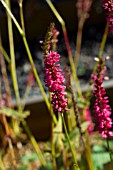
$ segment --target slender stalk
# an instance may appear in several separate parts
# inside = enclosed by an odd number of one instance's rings
[[[35,149],[39,157],[42,164],[42,165],[46,165],[46,162],[43,156],[37,143],[29,128],[26,122],[26,120],[25,122],[23,119],[22,124],[24,127],[29,137],[31,142]]]
[[[62,18],[58,12],[55,8],[51,1],[50,0],[46,0],[47,3],[54,14],[60,23],[62,27],[64,38],[68,54],[68,56],[70,64],[72,70],[72,74],[74,79],[76,83],[76,86],[78,93],[79,96],[82,97],[82,91],[81,90],[79,81],[77,75],[74,63],[72,56],[71,49],[69,43],[67,32],[64,20]]]
[[[10,151],[13,165],[16,166],[16,160],[13,147],[12,142],[10,136],[10,132],[7,120],[4,114],[3,113],[2,117],[4,125],[6,131],[7,139]]]
[[[4,82],[6,92],[8,101],[8,106],[12,106],[11,93],[11,92],[8,79],[6,68],[6,66],[3,55],[0,51],[0,60],[1,70]],[[1,43],[2,45],[1,40],[1,35],[0,38],[0,46],[2,46]]]
[[[54,139],[54,124],[52,120],[51,125],[51,146],[52,158],[53,166],[53,170],[57,170],[56,158],[55,157],[55,152]],[[51,114],[53,114],[52,104],[50,104],[50,110]],[[49,92],[50,103],[51,103],[51,95]]]
[[[1,43],[0,45],[0,50],[7,62],[10,63],[10,59],[8,55],[2,45]]]
[[[19,0],[20,13],[20,17],[22,28],[22,29],[24,32],[25,35],[25,28],[24,21],[23,8],[23,0]]]
[[[17,79],[16,72],[15,58],[14,49],[14,42],[13,37],[12,22],[11,17],[8,13],[7,11],[8,26],[9,43],[10,49],[11,64],[11,73],[13,84],[14,89],[17,103],[17,106],[20,111],[21,107],[20,102],[20,97],[19,92]],[[10,6],[10,0],[5,0],[6,3],[9,8],[8,9],[12,8]]]
[[[82,33],[83,27],[86,19],[84,16],[80,18],[78,25],[78,29],[76,43],[76,49],[74,59],[75,69],[77,69],[79,60],[81,47],[82,37]]]
[[[85,132],[85,138],[86,140],[84,144],[85,146],[85,154],[88,165],[89,170],[93,170],[94,168],[92,159],[92,155],[90,143],[90,140],[88,132]]]
[[[56,158],[55,157],[55,152],[54,139],[54,133],[53,128],[54,130],[54,124],[52,120],[51,125],[51,144],[52,158],[53,166],[53,170],[57,170]]]
[[[109,22],[107,22],[106,25],[105,29],[102,40],[100,47],[99,54],[98,53],[98,58],[102,58],[102,56],[105,46],[108,34],[109,28]]]
[[[61,117],[62,115],[62,120],[64,127],[64,129],[67,140],[68,143],[71,151],[73,160],[73,164],[74,170],[79,170],[79,168],[78,164],[76,160],[76,157],[74,149],[71,144],[71,143],[67,129],[65,122],[63,112],[62,114]]]
[[[24,95],[23,99],[22,102],[23,100],[22,105],[22,110],[24,110],[26,103],[26,99],[28,98],[29,92],[31,88],[31,86],[27,85]]]
[[[110,150],[109,141],[110,140],[106,139],[108,149],[111,162],[112,162],[112,154]]]
[[[19,32],[22,36],[24,33],[24,32],[18,23],[16,19],[12,13],[10,9],[7,4],[7,2],[4,2],[8,0],[3,1],[5,0],[0,0],[2,4],[7,11],[7,12],[14,22],[16,26],[19,31]]]
[[[93,166],[91,154],[91,150],[88,137],[90,136],[87,135],[86,137],[85,135],[87,142],[85,142],[82,130],[81,124],[81,120],[79,110],[77,106],[77,103],[75,97],[73,88],[71,84],[70,73],[67,67],[65,70],[67,83],[66,86],[67,84],[67,89],[69,89],[72,96],[72,102],[75,116],[76,122],[76,124],[78,128],[80,135],[82,143],[84,147],[84,151],[86,156],[86,159],[88,164],[89,170],[93,170]]]
[[[11,135],[8,123],[5,114],[4,116],[4,111],[2,114],[2,120],[5,128],[7,140],[9,147],[12,160],[12,164],[15,166],[16,165],[16,161],[13,147],[12,142],[10,136],[11,138]],[[2,110],[3,112],[4,106],[2,104],[2,97],[1,84],[1,80],[0,83],[0,107]],[[3,77],[4,75],[3,71],[4,71],[2,67],[2,69]],[[3,68],[3,64],[1,61],[1,65]],[[2,58],[2,53],[1,56]]]

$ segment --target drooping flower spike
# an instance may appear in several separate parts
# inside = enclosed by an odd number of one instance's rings
[[[95,98],[94,108],[95,112],[95,116],[96,130],[101,134],[102,138],[104,138],[113,137],[113,132],[110,130],[112,127],[113,122],[111,118],[110,117],[111,113],[111,109],[108,103],[109,102],[108,97],[104,94],[106,94],[106,92],[103,86],[102,87],[103,81],[103,76],[106,69],[106,66],[105,68],[103,60],[100,59],[98,65],[97,71],[93,77],[94,81],[94,92],[93,90],[96,100]]]

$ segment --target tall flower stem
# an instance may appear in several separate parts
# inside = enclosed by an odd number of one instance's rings
[[[20,102],[20,98],[18,86],[16,72],[15,58],[14,49],[14,42],[13,37],[12,22],[11,17],[8,13],[7,11],[8,26],[8,30],[9,40],[10,51],[11,63],[11,72],[13,84],[16,98],[17,104],[18,109],[20,110],[21,108]],[[10,0],[5,0],[6,3],[10,10]]]
[[[0,1],[6,10],[9,15],[12,19],[16,26],[18,30],[21,35],[25,33],[24,32],[22,29],[14,16],[11,11],[7,4],[8,3],[3,0],[0,0]],[[7,1],[8,0],[6,0],[6,1]]]
[[[11,96],[11,92],[8,79],[8,75],[7,74],[5,61],[3,55],[3,54],[0,50],[0,60],[1,70],[2,74],[5,87],[6,95],[7,93],[7,97],[8,101],[7,99],[8,103],[8,106],[12,107],[12,101]],[[0,35],[0,46],[2,46],[1,37]]]
[[[0,46],[0,50],[4,57],[7,62],[10,63],[10,59],[8,55],[2,45],[1,43]]]
[[[4,114],[4,106],[2,104],[2,100],[1,87],[1,82],[0,85],[0,108],[1,108],[3,113],[2,114],[2,118],[1,116],[2,120],[6,133],[6,137],[8,144],[11,156],[12,162],[12,163],[15,167],[16,164],[16,161],[13,147],[12,143],[10,130],[9,127],[6,116]]]
[[[56,17],[60,23],[61,24],[63,33],[66,46],[68,54],[68,56],[70,64],[72,71],[73,79],[75,80],[76,84],[76,86],[78,93],[79,96],[82,97],[82,94],[79,81],[77,75],[74,63],[72,56],[71,49],[69,43],[67,32],[64,20],[62,18],[54,6],[50,0],[46,0],[46,1],[48,5],[52,11],[53,13]]]
[[[55,151],[54,138],[54,123],[55,122],[51,121],[51,148],[52,158],[53,166],[53,170],[57,170],[56,158]],[[50,104],[50,110],[51,114],[53,114],[53,110],[52,105],[53,104]],[[51,98],[51,93],[49,93],[50,103],[51,103],[51,102],[52,96]]]
[[[64,129],[67,140],[68,143],[71,151],[73,160],[73,164],[74,170],[79,170],[79,167],[77,162],[75,153],[74,149],[71,144],[71,143],[67,129],[65,122],[63,112],[61,116],[62,117],[62,121],[64,126]]]
[[[54,130],[54,124],[52,120],[51,125],[51,148],[52,158],[53,166],[53,170],[57,170],[57,167],[55,155],[55,151],[54,138],[54,133],[53,128]]]
[[[23,127],[24,125],[25,130],[27,133],[34,148],[37,153],[42,164],[42,165],[46,165],[46,162],[44,158],[38,145],[36,141],[29,128],[25,120],[23,120],[22,123]]]
[[[79,60],[80,52],[81,48],[82,36],[82,32],[84,24],[86,19],[83,17],[81,17],[78,24],[78,29],[77,36],[76,45],[76,49],[74,59],[75,68],[77,69]]]
[[[108,137],[106,140],[109,153],[111,162],[112,162],[112,154],[110,150],[109,142]]]
[[[11,156],[12,160],[12,164],[15,166],[16,165],[16,161],[13,147],[12,142],[10,137],[10,133],[8,123],[5,115],[4,114],[3,112],[2,118],[6,132],[7,139],[8,143]]]
[[[102,39],[99,51],[98,56],[99,59],[102,58],[103,50],[104,50],[107,38],[109,29],[109,22],[107,22],[106,25],[104,33]],[[85,96],[88,97],[91,95],[91,90],[92,92],[90,85],[91,83],[92,85],[92,79],[90,79],[88,88],[86,93]],[[96,64],[93,69],[92,74],[94,74],[97,68],[97,65],[99,64]]]
[[[108,149],[110,158],[111,163],[110,166],[110,170],[112,170],[113,168],[113,163],[112,154],[110,150],[109,141],[110,140],[106,139]]]
[[[86,135],[88,136],[85,136],[86,140],[85,142],[84,138],[81,125],[81,120],[79,110],[77,106],[77,104],[74,93],[74,90],[72,86],[70,77],[70,73],[67,67],[66,69],[65,69],[66,77],[67,85],[67,89],[69,89],[72,96],[72,101],[74,112],[75,117],[76,121],[76,124],[78,128],[80,135],[82,143],[84,147],[84,151],[86,156],[86,159],[88,164],[89,170],[93,170],[93,166],[91,154],[91,150],[88,138],[90,136]]]
[[[107,22],[106,25],[105,29],[102,40],[100,47],[99,54],[98,53],[98,58],[102,58],[102,56],[105,46],[108,34],[109,28],[109,22]]]
[[[22,29],[24,32],[25,34],[25,28],[24,21],[23,8],[23,0],[19,0],[18,4],[19,2],[20,12],[20,17],[22,28]]]

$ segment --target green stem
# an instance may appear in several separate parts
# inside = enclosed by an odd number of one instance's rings
[[[5,0],[0,0],[2,4],[7,11],[10,17],[11,17],[15,24],[21,35],[25,34],[24,33],[24,32],[18,23],[11,11],[6,2],[3,1]],[[7,1],[8,0],[6,0],[6,1]]]
[[[109,22],[107,22],[106,25],[105,29],[102,40],[99,52],[98,57],[98,58],[102,58],[102,54],[104,50],[107,38],[109,29]]]
[[[51,125],[51,148],[52,158],[53,166],[53,170],[57,170],[56,158],[55,151],[54,138],[54,124],[52,120]],[[52,105],[53,104],[50,104],[50,109],[51,114],[53,114],[53,110]],[[49,93],[49,95],[50,103],[51,103],[51,97],[52,99],[51,94],[52,93]]]
[[[27,87],[26,87],[23,99],[22,106],[22,110],[24,110],[26,104],[26,100],[28,97],[31,87],[32,86],[27,85]]]
[[[92,155],[90,143],[90,138],[88,132],[85,132],[85,138],[86,140],[84,144],[85,148],[85,152],[86,158],[88,164],[89,170],[93,170],[94,169],[93,164]]]
[[[22,124],[24,127],[24,128],[26,131],[29,137],[31,142],[35,149],[39,157],[42,164],[42,165],[46,165],[46,162],[44,158],[38,145],[37,144],[37,143],[29,128],[25,120],[24,121],[23,119]]]
[[[7,11],[8,24],[8,28],[9,42],[10,50],[11,64],[11,72],[13,85],[15,93],[17,104],[18,109],[20,110],[21,108],[20,102],[20,98],[18,86],[16,72],[15,58],[14,49],[14,45],[13,34],[12,25],[12,21],[10,16]],[[6,3],[9,8],[7,9],[10,9],[10,0],[5,0]]]
[[[112,154],[110,150],[109,141],[110,140],[106,139],[108,149],[111,162],[112,162]]]
[[[52,158],[53,166],[53,170],[57,170],[57,166],[56,161],[55,151],[54,138],[54,130],[53,132],[54,128],[54,125],[52,120],[51,125],[51,146]]]
[[[81,47],[82,37],[82,33],[83,27],[86,19],[83,15],[79,20],[78,27],[77,37],[76,44],[76,49],[74,59],[75,68],[77,69],[79,61]]]
[[[24,21],[23,8],[23,0],[19,0],[20,13],[20,17],[22,28],[22,29],[24,32],[25,34],[25,28]]]
[[[65,122],[63,112],[62,114],[61,117],[62,115],[62,120],[64,127],[64,129],[67,140],[68,143],[71,151],[73,160],[73,164],[74,170],[79,170],[79,168],[78,163],[77,163],[74,149],[71,144],[69,136]]]
[[[10,63],[10,59],[8,55],[2,45],[1,43],[0,45],[0,50],[7,62]]]

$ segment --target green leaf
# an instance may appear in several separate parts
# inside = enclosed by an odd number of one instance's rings
[[[26,155],[21,158],[21,162],[26,162],[24,161],[29,162],[34,161],[38,159],[37,154],[35,153],[30,153]]]
[[[92,154],[94,165],[94,170],[103,170],[103,165],[109,162],[110,160],[109,153],[105,151],[105,150],[102,146],[96,145],[93,147],[93,156]]]
[[[87,128],[90,123],[91,122],[86,121],[87,122],[83,122],[81,125],[83,133],[84,132],[88,129]]]
[[[53,170],[53,166],[52,163],[48,162],[47,166],[42,167],[44,166],[40,167],[40,169],[38,170]]]
[[[4,109],[0,109],[0,114],[3,114],[9,117],[11,117],[15,119],[20,119],[21,120],[25,118],[29,115],[30,115],[30,112],[28,111],[21,112],[11,109],[7,107],[2,108]]]

